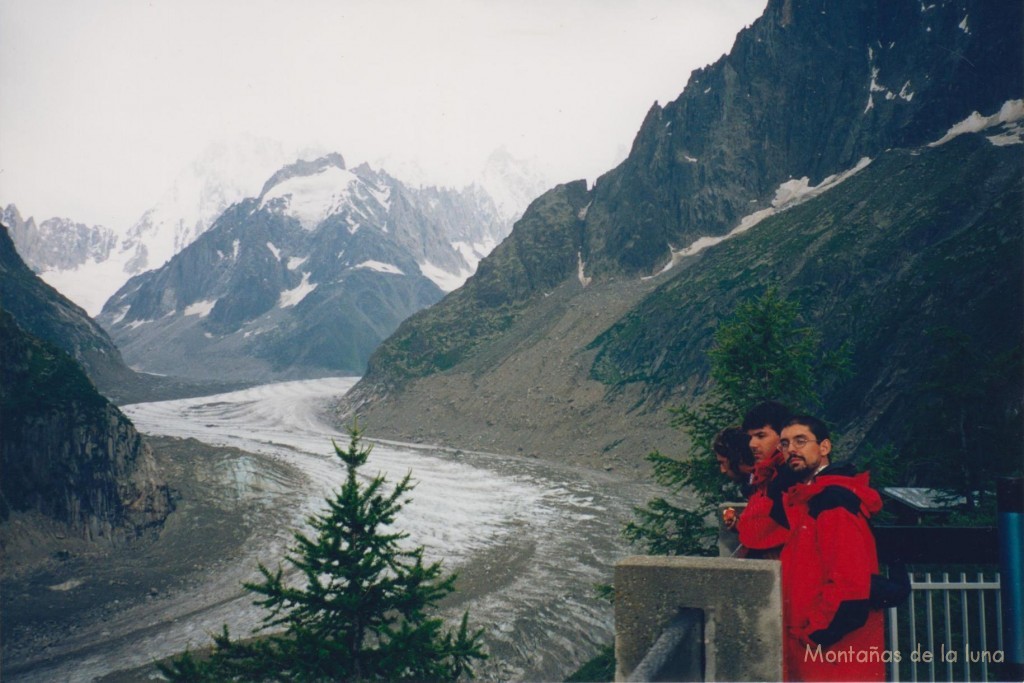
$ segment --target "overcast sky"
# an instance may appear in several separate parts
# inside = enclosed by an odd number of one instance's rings
[[[712,63],[731,49],[736,33],[763,13],[765,0],[0,0],[0,200],[39,220],[59,215],[124,231],[160,198],[181,170],[212,142],[248,134],[280,141],[288,146],[313,145],[342,152],[349,164],[386,157],[420,166],[435,182],[459,185],[472,181],[490,152],[501,145],[517,157],[535,158],[554,181],[597,177],[623,158],[649,106],[677,98],[693,69]]]

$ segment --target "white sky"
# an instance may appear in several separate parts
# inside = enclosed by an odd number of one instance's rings
[[[248,133],[292,146],[313,145],[342,152],[349,164],[386,157],[420,166],[435,182],[460,185],[472,181],[493,149],[503,146],[516,157],[536,158],[553,180],[594,179],[623,159],[650,105],[676,99],[693,69],[712,63],[731,48],[737,32],[764,12],[764,0],[0,0],[0,204],[15,203],[25,218],[63,216],[124,231],[162,196],[179,172],[212,142]]]

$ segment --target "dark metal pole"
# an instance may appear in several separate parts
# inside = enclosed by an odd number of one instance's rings
[[[998,480],[997,497],[1000,550],[1000,587],[1003,617],[1005,660],[1001,680],[1024,681],[1024,478],[1004,478]]]
[[[673,681],[680,682],[705,680],[704,641],[704,610],[692,608],[681,608],[678,615],[666,626],[662,633],[627,679],[629,681],[655,682],[662,681]]]

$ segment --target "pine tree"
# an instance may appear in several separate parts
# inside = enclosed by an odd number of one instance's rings
[[[309,519],[316,536],[295,533],[296,545],[285,559],[301,577],[301,582],[290,580],[279,566],[275,572],[260,564],[263,581],[243,585],[259,597],[254,603],[269,610],[260,628],[267,634],[243,641],[232,639],[226,627],[214,637],[214,651],[205,659],[186,653],[160,670],[172,680],[401,681],[455,680],[462,676],[472,677],[471,663],[485,658],[480,640],[483,631],[469,632],[467,612],[456,630],[447,630],[442,619],[431,614],[439,601],[454,590],[455,575],[443,576],[440,562],[424,564],[423,548],[404,549],[403,543],[409,534],[394,530],[394,522],[413,486],[408,474],[388,493],[382,474],[362,484],[357,473],[366,462],[372,448],[360,446],[361,430],[353,425],[347,451],[333,445],[347,472],[344,484],[327,503],[327,510]]]
[[[709,355],[712,381],[707,400],[696,407],[680,406],[671,409],[673,426],[681,429],[689,436],[689,453],[686,459],[677,459],[655,451],[647,456],[653,467],[655,480],[676,498],[684,491],[690,491],[698,498],[695,508],[659,496],[645,506],[635,508],[636,519],[625,526],[624,535],[653,555],[714,555],[717,530],[707,520],[720,501],[739,499],[739,491],[720,474],[711,446],[714,436],[726,426],[739,425],[746,410],[761,402],[773,399],[794,408],[810,410],[820,407],[819,393],[824,386],[848,373],[846,348],[822,354],[820,336],[813,328],[801,323],[798,305],[781,297],[776,289],[770,288],[761,297],[739,303],[732,316],[717,328]]]

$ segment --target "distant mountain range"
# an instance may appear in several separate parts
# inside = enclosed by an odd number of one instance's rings
[[[33,217],[23,218],[15,204],[8,204],[1,215],[19,252],[34,272],[96,317],[109,297],[132,276],[160,267],[209,229],[220,215],[233,204],[256,194],[268,177],[297,158],[279,142],[251,136],[244,136],[210,145],[193,162],[180,171],[164,194],[127,231],[116,226],[87,226],[69,218],[56,217],[38,221]],[[501,148],[491,154],[477,180],[466,192],[490,195],[496,214],[505,225],[501,235],[507,234],[530,200],[547,186],[547,181],[526,161],[514,158]],[[423,183],[411,178],[405,184],[417,188]],[[481,255],[466,254],[474,264]]]
[[[927,395],[944,330],[965,337],[979,358],[1012,358],[1024,331],[1022,292],[1021,121],[1024,93],[1021,4],[954,0],[929,2],[770,0],[762,17],[740,33],[729,55],[693,73],[679,99],[648,111],[626,160],[588,188],[583,180],[554,187],[533,202],[510,236],[480,264],[476,276],[436,305],[409,318],[372,355],[367,372],[339,409],[340,416],[357,413],[379,434],[479,448],[508,449],[607,466],[636,466],[651,449],[677,454],[685,450],[665,408],[698,401],[708,387],[707,353],[716,326],[737,304],[772,287],[801,306],[806,323],[822,330],[828,349],[849,342],[856,374],[826,396],[825,415],[842,431],[846,454],[865,452],[872,444],[909,447],[927,428],[917,405],[938,405]],[[985,397],[992,415],[1021,415],[1020,367]]]
[[[245,136],[229,143],[213,144],[177,175],[169,188],[128,230],[121,226],[83,226],[68,218],[49,218],[37,224],[33,217],[23,221],[15,204],[8,205],[4,212],[4,219],[20,255],[35,272],[93,316],[98,315],[107,298],[132,276],[161,265],[205,231],[227,207],[255,191],[269,174],[290,160],[280,143]]]
[[[239,201],[223,213],[211,228],[160,268],[133,278],[108,301],[98,319],[109,331],[131,365],[153,372],[186,377],[249,380],[361,373],[369,354],[405,317],[433,303],[472,274],[479,260],[504,238],[511,226],[489,195],[476,185],[460,191],[431,187],[412,188],[385,173],[364,165],[348,170],[341,155],[333,154],[316,160],[295,162],[274,173],[257,196]]]

